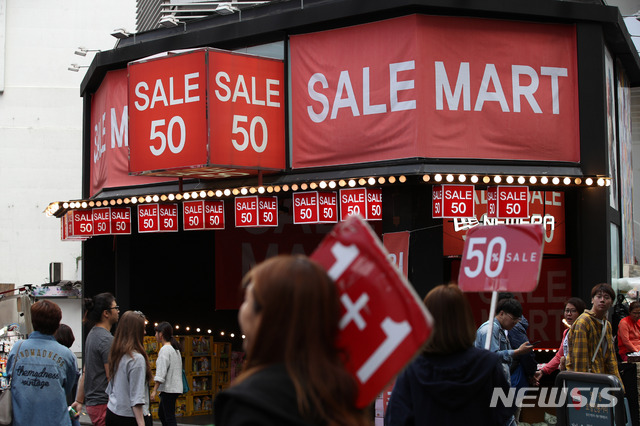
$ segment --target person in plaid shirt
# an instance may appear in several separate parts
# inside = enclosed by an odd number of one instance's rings
[[[615,375],[622,382],[619,372],[616,357],[616,348],[613,343],[611,323],[606,320],[606,315],[615,298],[615,293],[609,284],[602,283],[594,286],[591,291],[592,301],[592,308],[584,311],[573,324],[568,333],[568,352],[566,360],[566,367],[568,371],[599,373]]]

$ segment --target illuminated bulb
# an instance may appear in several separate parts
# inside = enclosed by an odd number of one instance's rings
[[[199,195],[201,198],[205,198],[207,194],[206,191],[205,192],[204,190],[200,192]]]
[[[234,332],[233,334],[232,332],[230,335],[231,338],[234,338],[235,336]]]
[[[424,174],[426,175],[423,175],[423,180],[424,182],[428,182],[430,180],[430,176],[428,174]]]
[[[366,180],[364,178],[360,178],[358,181],[358,184],[362,186],[366,184]]]
[[[371,177],[368,180],[368,184],[370,185],[374,185],[376,182],[375,178]]]
[[[251,187],[249,190],[249,191],[251,194],[255,194],[257,191],[258,190],[254,187]]]
[[[514,178],[511,176],[507,176],[506,181],[507,183],[512,184],[514,182]]]
[[[571,179],[569,177],[565,177],[563,180],[563,182],[565,185],[569,185],[571,183]]]
[[[525,183],[525,178],[523,176],[519,176],[521,177],[518,177],[518,183],[522,185],[523,184]]]
[[[306,191],[308,188],[308,184],[306,183],[302,183],[304,184],[301,184],[300,188],[304,191]]]
[[[175,199],[175,195],[173,194],[169,194],[167,198],[169,199],[167,200],[173,201]]]
[[[441,174],[437,174],[434,176],[434,180],[437,182],[441,182],[442,180],[442,176]]]
[[[132,204],[136,204],[138,201],[139,200],[135,197],[132,197],[131,202]]]
[[[347,184],[345,180],[340,180],[339,183],[338,183],[340,187],[343,187],[347,185],[345,184]]]
[[[453,175],[449,174],[446,177],[446,181],[449,182],[453,182],[454,178]]]
[[[380,184],[384,184],[385,182],[385,178],[381,176],[381,177],[378,178],[378,183]]]
[[[125,198],[124,202],[125,204],[129,204],[130,203],[130,199],[129,198]]]
[[[488,176],[484,176],[483,179],[483,183],[488,184],[490,181],[490,177]]]
[[[64,202],[63,204],[63,208],[67,209],[68,207],[69,209],[69,204],[68,202]]]
[[[541,176],[540,182],[543,184],[547,184],[548,182],[548,177],[544,176],[542,178]]]
[[[529,178],[529,182],[532,184],[536,184],[537,180],[538,179],[534,176],[532,176]]]
[[[159,197],[158,195],[154,195],[152,199],[153,199],[154,202],[158,202],[160,198]]]
[[[348,181],[348,185],[351,187],[355,187],[356,183],[356,181],[352,179]]]
[[[201,331],[199,327],[197,329],[196,327],[196,332],[200,333],[199,332]]]
[[[394,176],[390,176],[388,179],[389,183],[393,184],[394,182],[395,184],[396,178]]]
[[[94,201],[90,201],[88,205],[90,207],[94,207],[95,203]]]
[[[114,206],[116,204],[115,200],[112,200],[108,203],[112,206]]]
[[[560,181],[560,180],[558,177],[554,177],[552,180],[552,182],[554,185],[558,185]]]
[[[268,186],[270,187],[267,187],[267,192],[269,193],[273,193],[274,189],[272,186]]]
[[[598,186],[604,186],[605,184],[604,179],[602,178],[598,178],[597,183]]]
[[[242,339],[245,339],[246,337],[243,333],[242,335]]]
[[[231,190],[229,189],[225,189],[223,192],[225,196],[229,196],[231,194]]]
[[[248,191],[247,188],[242,188],[240,191],[241,194],[243,195],[247,195]]]
[[[319,187],[322,189],[326,189],[327,185],[327,182],[326,181],[322,181],[319,183]]]
[[[197,199],[198,197],[198,193],[194,191],[194,192],[191,193],[191,197],[194,199]]]
[[[83,207],[81,208],[86,208],[88,207],[88,203],[86,202],[82,202],[81,206]]]
[[[217,198],[218,197],[221,197],[223,194],[222,190],[216,190],[215,194]]]
[[[336,183],[335,181],[330,181],[329,184],[328,184],[331,189],[335,189],[337,184]],[[379,178],[383,180],[383,182],[380,183],[384,183],[384,179],[385,178],[380,177],[382,178]]]
[[[224,336],[225,334],[224,330],[223,332],[222,330],[220,333],[221,336]]]
[[[164,194],[160,197],[161,201],[165,201],[167,200],[167,196]]]
[[[574,182],[576,182],[574,183],[578,185],[582,183],[582,179],[578,177],[577,179],[576,177]]]
[[[285,192],[287,192],[289,190],[289,186],[285,184],[285,185],[282,186],[282,190]]]
[[[180,200],[184,197],[183,196],[182,194],[176,194],[176,200]]]
[[[606,179],[605,182],[605,183],[607,187],[611,185],[611,181],[610,179]]]
[[[154,324],[154,327],[157,327],[158,325],[158,324],[156,321]]]
[[[494,182],[496,183],[500,183],[502,180],[501,176],[495,176],[494,178]]]
[[[192,196],[188,193],[185,193],[184,192],[183,197],[185,200],[189,200],[191,197]]]
[[[479,179],[477,175],[473,175],[470,180],[471,180],[471,182],[475,184],[476,183],[480,180]]]
[[[208,197],[212,197],[214,196],[214,192],[213,190],[209,190],[206,194]],[[201,196],[204,197],[204,195]]]
[[[399,177],[399,182],[401,183],[405,183],[406,181],[406,177],[403,175]]]
[[[210,330],[209,328],[207,331],[208,334],[211,334],[212,332],[211,328]]]
[[[185,328],[186,331],[190,331],[190,327],[188,326],[186,327]]]
[[[178,329],[181,327],[178,325],[176,325],[175,328]]]
[[[280,192],[281,189],[280,186],[276,186],[275,185],[274,190],[276,193]]]
[[[464,175],[459,175],[458,179],[460,183],[461,182],[465,182],[466,180],[466,176]]]
[[[265,188],[261,186],[261,187],[258,188],[258,193],[263,194],[265,193]]]
[[[311,190],[312,189],[315,189],[319,186],[314,182],[311,182],[309,186]]]
[[[145,197],[144,200],[145,201],[148,203],[150,203],[152,201],[152,197],[149,195]]]
[[[235,187],[232,191],[233,195],[238,195],[240,192],[241,191],[236,188]]]

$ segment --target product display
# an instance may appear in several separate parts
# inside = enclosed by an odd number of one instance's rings
[[[231,343],[213,342],[212,336],[196,335],[188,336],[175,336],[181,344],[182,349],[183,367],[189,387],[189,391],[177,398],[176,407],[176,416],[212,415],[213,400],[216,393],[228,387],[231,379]],[[157,358],[158,346],[155,337],[148,336],[143,340],[154,375]],[[154,419],[158,419],[158,401],[153,401],[149,407]],[[238,355],[237,359],[242,360],[244,356]],[[150,385],[152,389],[154,385],[152,381]]]

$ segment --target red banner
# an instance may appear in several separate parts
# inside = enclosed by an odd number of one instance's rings
[[[402,231],[404,232],[387,233],[383,234],[383,244],[389,254],[389,259],[402,273],[405,278],[408,277],[409,244],[410,240],[410,231]]]
[[[579,162],[578,82],[575,26],[456,17],[412,15],[373,23],[291,37],[292,163],[294,168],[315,167],[408,158],[460,158]],[[482,40],[482,49],[478,48],[477,40]]]
[[[104,188],[120,187],[168,181],[172,179],[151,177],[129,176],[128,124],[127,89],[127,69],[107,72],[99,88],[91,99],[91,136],[92,140],[90,146],[90,196],[94,196]]]

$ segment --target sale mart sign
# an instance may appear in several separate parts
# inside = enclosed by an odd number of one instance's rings
[[[292,197],[293,205],[293,216],[294,224],[329,223],[338,223],[337,204],[337,192],[324,192],[312,191],[310,192],[302,192],[294,193]]]
[[[202,230],[225,229],[224,212],[224,200],[218,200],[212,201],[206,200],[188,201],[183,202],[183,230]]]
[[[488,213],[488,217],[503,219],[522,218],[528,218],[530,213],[529,210],[529,190],[527,186],[497,186],[487,188]]]
[[[442,191],[442,218],[474,217],[475,213],[474,192],[474,185],[441,185]]]
[[[236,197],[234,201],[235,213],[235,227],[278,227],[278,201],[276,196],[245,196],[243,197]]]
[[[498,225],[494,226],[479,226],[472,229],[467,233],[462,258],[458,280],[459,287],[466,292],[501,291],[520,292],[529,292],[535,290],[538,284],[544,243],[544,228],[540,225]]]
[[[205,48],[178,54],[130,63],[128,67],[129,77],[129,113],[130,173],[164,176],[217,177],[221,178],[254,174],[260,170],[277,171],[285,168],[284,121],[284,66],[282,61]]]
[[[432,330],[432,320],[424,305],[411,286],[398,270],[388,261],[388,254],[369,226],[359,215],[352,215],[346,221],[336,225],[310,257],[325,268],[338,287],[342,306],[342,315],[339,327],[338,345],[347,351],[347,368],[355,377],[359,386],[357,402],[358,407],[364,407],[370,403],[416,354],[427,340]]]
[[[177,204],[159,204],[148,204],[138,205],[138,231],[141,233],[166,232],[178,232],[178,209]]]
[[[382,189],[358,188],[351,189],[340,189],[340,207],[341,221],[345,220],[352,215],[361,215],[367,220],[382,220]]]

